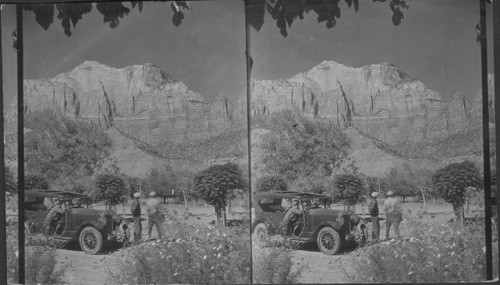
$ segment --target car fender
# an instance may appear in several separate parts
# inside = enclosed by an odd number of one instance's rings
[[[93,227],[100,231],[102,231],[103,227],[100,223],[96,221],[93,221],[89,220],[91,221],[86,221],[80,224],[77,229],[76,233],[80,233],[82,229],[88,226],[92,226]]]
[[[341,230],[342,225],[335,221],[325,221],[321,223],[317,226],[314,236],[316,237],[318,233],[322,228],[326,227],[330,227],[332,228],[341,234],[340,230]]]

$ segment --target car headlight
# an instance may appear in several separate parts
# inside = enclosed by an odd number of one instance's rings
[[[107,220],[104,213],[98,218],[98,222],[103,226],[105,226],[107,222]]]

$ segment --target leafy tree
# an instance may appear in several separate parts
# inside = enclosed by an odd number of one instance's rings
[[[214,165],[200,172],[195,176],[194,181],[195,186],[201,198],[210,205],[214,206],[217,218],[219,224],[222,218],[223,211],[225,211],[228,202],[234,194],[232,192],[237,189],[246,189],[246,184],[243,178],[241,169],[235,163],[227,163],[223,165]]]
[[[163,198],[165,203],[167,198],[173,197],[175,192],[171,192],[176,189],[178,185],[177,177],[175,175],[171,167],[166,167],[160,171],[156,168],[152,169],[146,178],[145,187],[148,192],[156,192],[157,195]]]
[[[336,177],[334,183],[335,188],[332,194],[333,201],[343,201],[344,206],[347,206],[347,210],[350,211],[352,206],[364,202],[365,200],[364,194],[365,190],[365,186],[363,181],[358,175],[350,174],[341,174]]]
[[[182,194],[184,201],[186,207],[188,207],[188,200],[192,200],[195,204],[198,199],[199,198],[193,180],[194,182],[195,173],[189,170],[178,170],[174,172],[177,179],[177,189],[175,190],[179,190]]]
[[[126,199],[126,188],[125,182],[123,178],[115,174],[101,174],[96,177],[95,183],[95,187],[94,191],[91,195],[98,201],[104,201],[106,206],[106,210],[111,212],[118,204],[123,203]]]
[[[440,194],[443,199],[453,205],[453,209],[455,213],[456,220],[459,220],[463,223],[464,214],[463,209],[467,196],[468,187],[473,187],[477,189],[482,189],[482,183],[479,170],[473,162],[467,161],[459,163],[452,163],[444,167],[437,170],[432,177],[432,182],[434,186]]]
[[[6,191],[7,192],[12,194],[17,193],[17,183],[16,179],[13,174],[7,166],[5,166],[4,171],[5,183],[4,188]]]
[[[247,20],[256,30],[260,30],[264,22],[264,16],[266,9],[276,23],[276,25],[280,30],[282,37],[287,37],[287,27],[290,28],[293,22],[298,19],[304,19],[304,14],[314,11],[317,15],[317,19],[318,23],[325,22],[327,28],[330,29],[334,27],[341,14],[341,10],[339,5],[340,1],[319,0],[315,1],[305,0],[273,0],[269,1],[261,0],[249,0],[246,6],[246,14]],[[402,10],[410,8],[404,0],[391,0],[388,5],[393,13],[392,21],[395,26],[399,25],[404,17]],[[345,0],[349,8],[353,5],[356,12],[359,8],[359,0]],[[386,2],[386,0],[373,0],[380,2]]]
[[[29,172],[41,174],[52,185],[54,181],[68,177],[84,176],[89,177],[95,174],[96,169],[98,169],[102,160],[108,156],[111,145],[111,140],[107,135],[99,126],[81,121],[71,119],[63,115],[58,111],[46,110],[25,114],[25,127],[30,130],[25,135],[25,165]]]
[[[260,30],[264,22],[266,10],[271,16],[283,37],[288,36],[287,27],[290,28],[293,22],[298,19],[304,19],[304,15],[312,11],[316,13],[318,23],[325,23],[327,28],[330,29],[334,27],[341,14],[341,10],[339,5],[340,1],[319,0],[315,1],[301,0],[248,0],[245,4],[246,21],[257,30]],[[76,27],[76,25],[84,16],[92,11],[94,4],[90,3],[62,3],[52,4],[45,3],[41,4],[23,4],[23,10],[32,11],[35,15],[36,22],[46,30],[47,30],[54,21],[54,8],[58,12],[57,17],[60,21],[66,35],[71,36],[71,26]],[[96,8],[100,14],[103,14],[103,23],[109,23],[110,28],[115,28],[119,26],[119,19],[123,18],[131,12],[136,6],[141,13],[143,6],[143,1],[130,1],[130,8],[122,4],[125,2],[103,2],[95,4]],[[373,0],[380,2],[388,2],[392,13],[392,21],[395,26],[399,25],[404,17],[402,10],[410,9],[405,0]],[[184,11],[193,9],[192,5],[187,1],[171,1],[170,4],[173,11],[172,22],[175,26],[179,26],[184,19]],[[353,5],[356,12],[359,8],[359,0],[345,0],[349,9]]]
[[[270,119],[263,123],[263,127],[272,130],[262,137],[262,142],[261,147],[264,153],[263,163],[265,171],[271,175],[282,177],[290,185],[297,179],[301,177],[317,178],[332,175],[334,167],[346,156],[346,150],[349,144],[349,141],[345,134],[333,125],[308,119],[302,115],[288,111],[284,111],[271,114]]]
[[[415,183],[414,178],[412,174],[410,166],[408,164],[404,164],[401,168],[391,168],[390,170],[383,179],[384,189],[387,191],[392,191],[395,196],[401,196],[404,204],[406,201],[406,197],[419,196],[420,192]]]
[[[281,178],[277,176],[264,176],[259,179],[257,183],[257,191],[259,192],[280,191],[287,191],[288,188],[286,182]]]
[[[48,190],[49,188],[49,184],[45,178],[42,175],[38,174],[28,174],[26,175],[25,176],[25,182],[24,189],[27,190],[39,189],[44,190]]]

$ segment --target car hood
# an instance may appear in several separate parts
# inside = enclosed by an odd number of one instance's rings
[[[92,215],[99,216],[106,211],[102,210],[93,209],[85,208],[74,208],[70,210],[73,214],[88,215]]]
[[[318,209],[311,209],[309,210],[309,214],[312,214],[325,216],[330,215],[334,216],[338,216],[342,211],[338,210],[326,209],[316,208]]]

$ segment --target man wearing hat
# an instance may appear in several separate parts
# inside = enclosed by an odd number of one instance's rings
[[[372,223],[372,241],[376,243],[379,239],[380,235],[380,228],[378,214],[379,216],[379,211],[377,199],[378,195],[379,195],[378,192],[375,192],[371,193],[371,198],[368,205],[368,210],[371,217]]]
[[[134,198],[131,204],[131,213],[133,217],[134,221],[134,242],[140,241],[141,240],[142,232],[141,213],[140,200],[141,192],[137,192],[133,194]]]
[[[394,192],[390,191],[386,194],[388,198],[384,203],[384,205],[386,216],[386,239],[389,239],[390,228],[392,224],[396,235],[396,239],[400,237],[399,229],[399,225],[402,220],[402,215],[400,206],[400,202],[397,198],[393,197],[393,193]]]
[[[45,229],[46,237],[53,235],[57,226],[63,218],[64,217],[65,209],[63,201],[58,198],[54,198],[54,204],[52,207],[49,211],[44,221],[44,225]]]
[[[147,208],[146,208],[148,216],[148,239],[150,239],[153,226],[154,225],[155,225],[158,233],[158,238],[162,238],[163,234],[162,233],[162,226],[164,221],[164,217],[161,211],[160,206],[160,202],[156,199],[156,195],[155,191],[150,193],[150,198],[147,203]]]
[[[292,206],[290,207],[285,215],[283,220],[280,226],[286,226],[285,231],[286,235],[292,235],[293,233],[294,226],[293,224],[297,221],[301,214],[301,212],[299,208],[299,201],[297,200],[293,200],[292,202]]]

